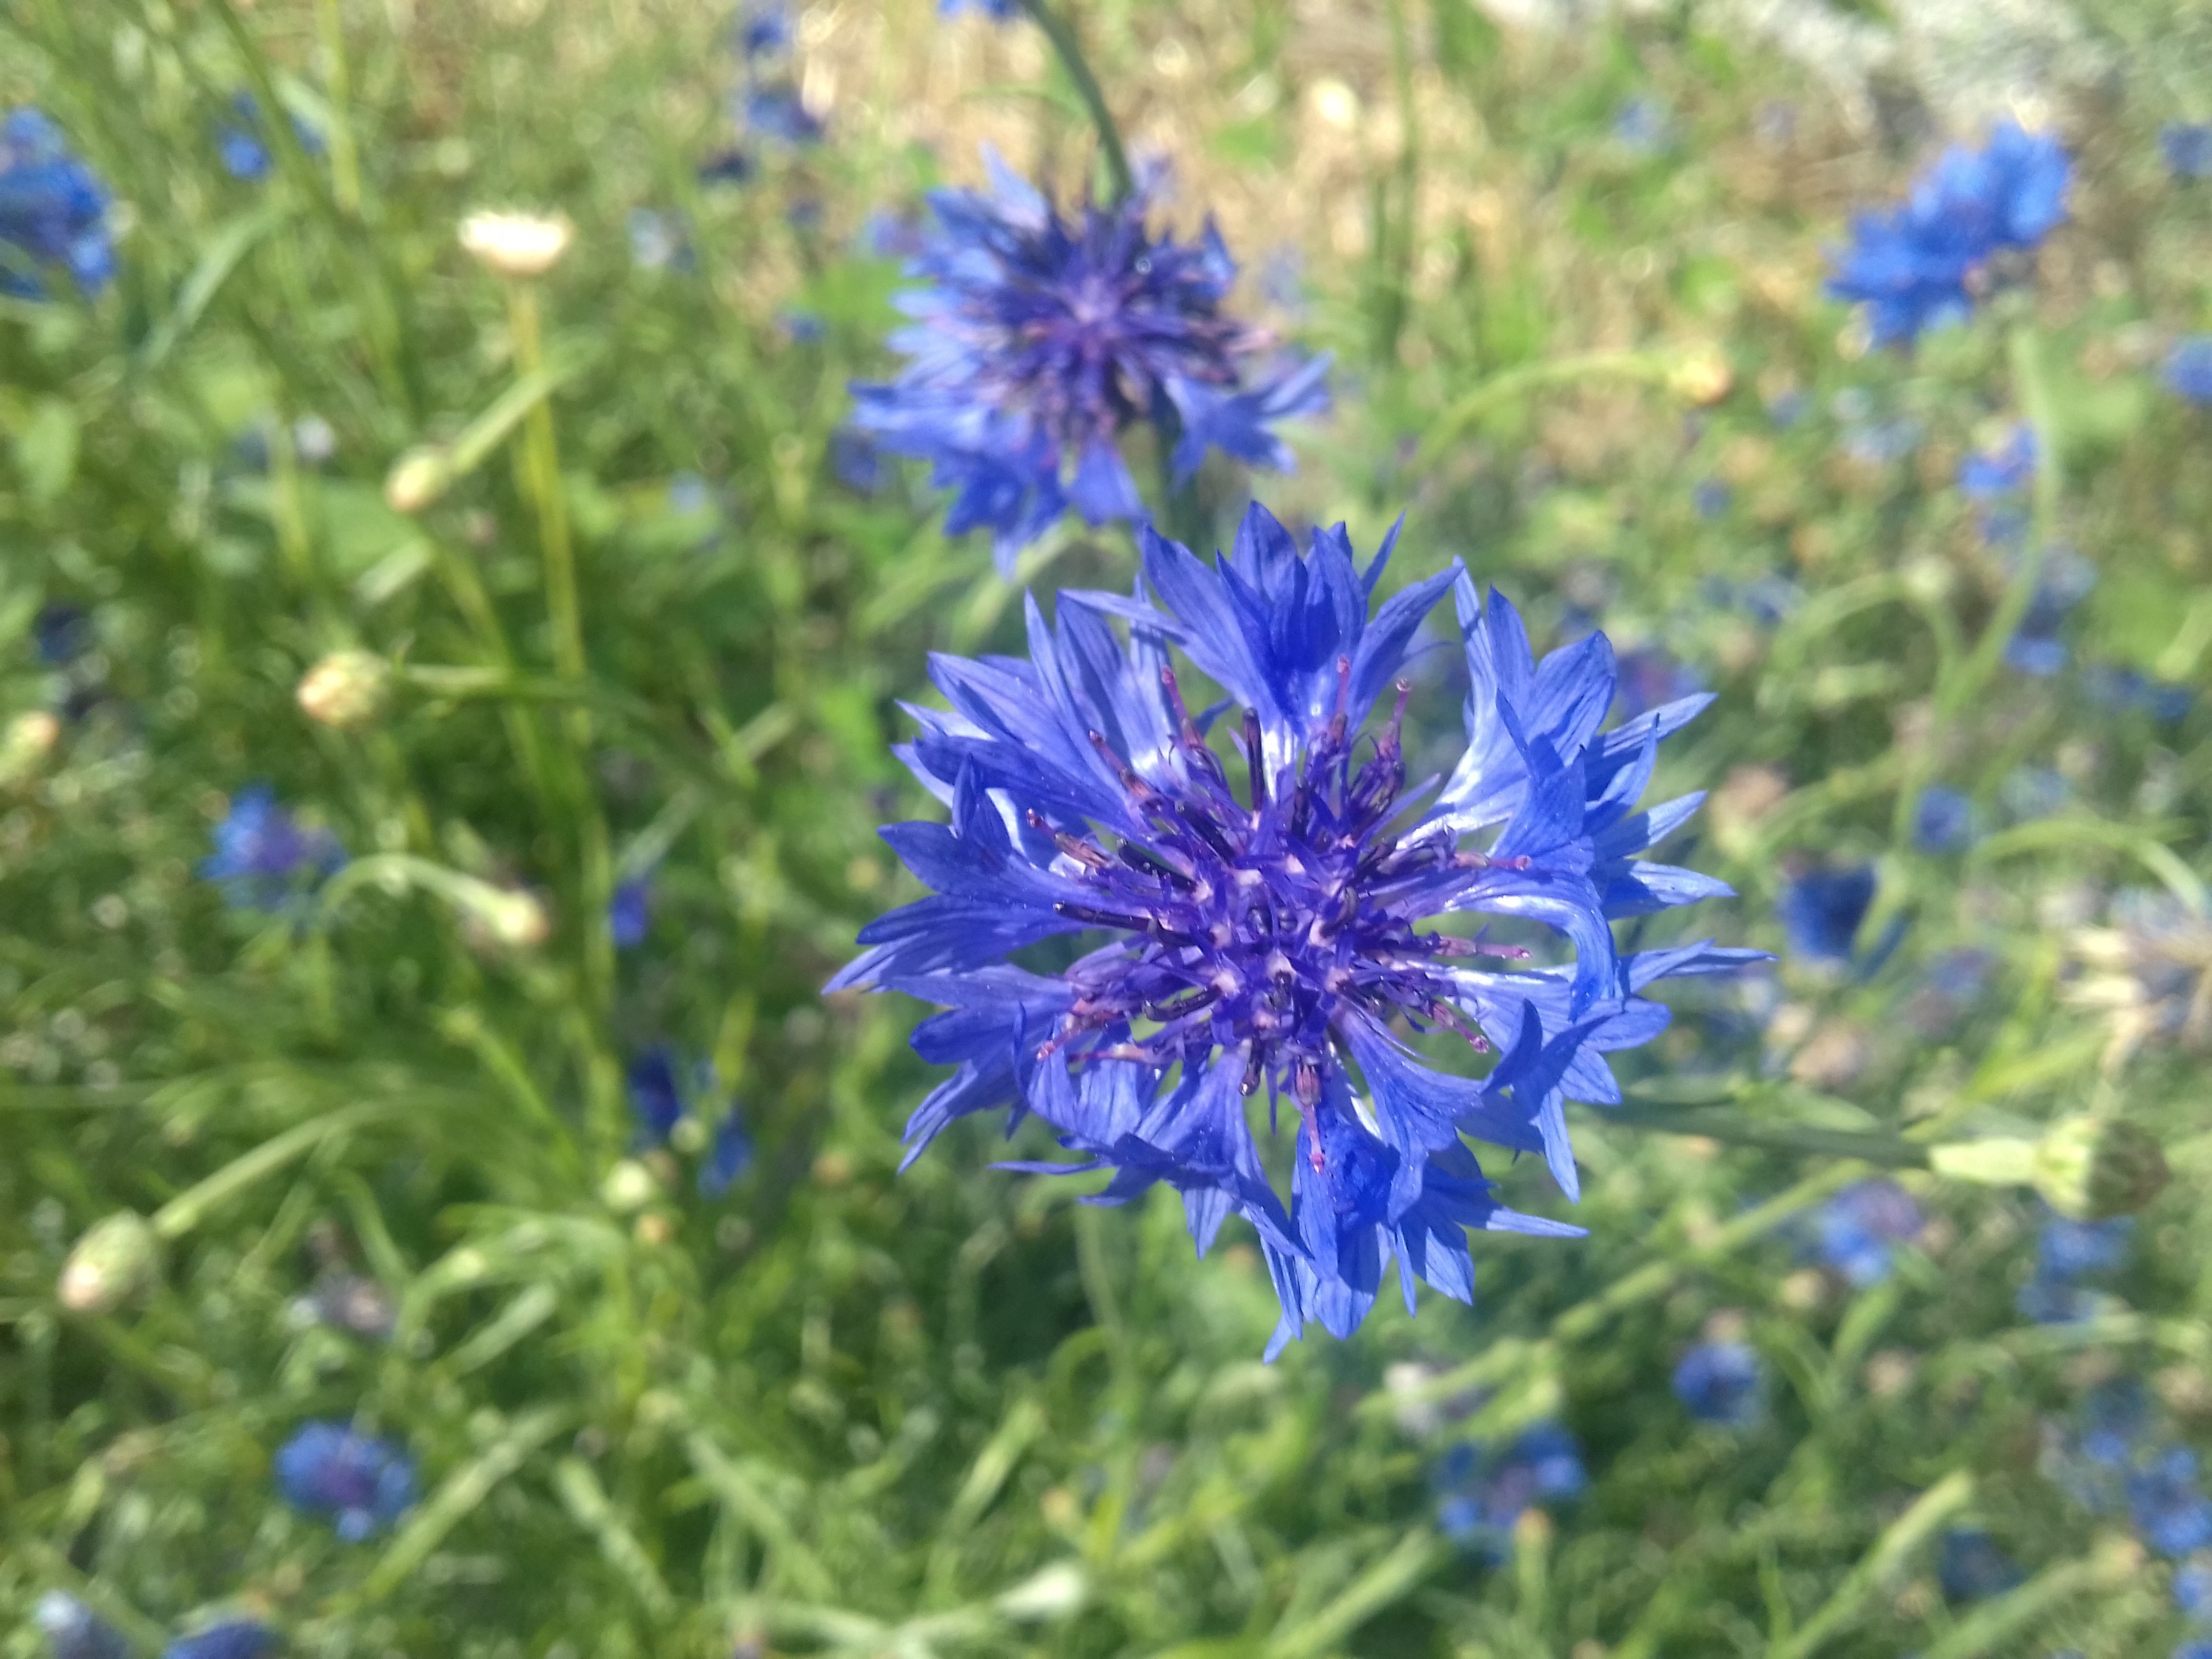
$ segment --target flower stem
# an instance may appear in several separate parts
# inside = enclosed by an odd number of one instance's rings
[[[548,612],[556,667],[565,678],[582,678],[585,670],[574,555],[560,477],[557,449],[550,410],[545,399],[532,403],[525,417],[525,455],[528,484],[539,523]],[[524,378],[542,374],[544,367],[541,331],[535,287],[526,281],[509,284],[510,325],[517,369]]]
[[[1630,1128],[1704,1137],[1727,1144],[1812,1155],[1840,1157],[1889,1168],[1925,1168],[1930,1163],[1927,1146],[1892,1134],[1785,1123],[1765,1122],[1716,1108],[1629,1103],[1603,1109],[1602,1121]]]
[[[1069,76],[1089,114],[1097,134],[1111,185],[1110,204],[1117,205],[1134,193],[1133,178],[1118,127],[1071,25],[1041,0],[1020,0],[1023,10],[1042,29]]]

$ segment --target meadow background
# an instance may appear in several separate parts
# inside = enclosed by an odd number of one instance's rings
[[[1178,228],[1212,213],[1243,267],[1243,309],[1335,359],[1334,412],[1297,428],[1294,477],[1208,469],[1199,493],[1218,532],[1254,491],[1290,521],[1349,521],[1362,548],[1407,513],[1394,584],[1460,558],[1522,605],[1540,644],[1601,625],[1625,654],[1632,708],[1701,684],[1719,694],[1661,781],[1713,790],[1693,859],[1737,886],[1678,930],[1775,949],[1773,971],[1694,987],[1615,1114],[1577,1113],[1588,1241],[1483,1240],[1474,1311],[1436,1301],[1259,1364],[1274,1302],[1249,1241],[1194,1264],[1172,1198],[1102,1212],[1046,1180],[986,1171],[993,1131],[967,1125],[898,1176],[900,1126],[926,1087],[908,1005],[819,994],[866,918],[914,890],[873,830],[929,806],[890,755],[932,650],[1019,649],[1019,605],[979,538],[947,541],[927,480],[842,435],[851,379],[883,374],[900,260],[927,186],[979,179],[982,143],[1072,196],[1092,153],[1081,103],[1036,27],[901,0],[817,0],[752,54],[722,6],[605,0],[15,0],[0,22],[0,106],[42,108],[114,190],[115,279],[0,306],[0,1653],[150,1654],[211,1623],[264,1626],[300,1655],[1474,1656],[2165,1655],[2191,1639],[2212,1521],[2192,1462],[2212,1425],[2212,1244],[2193,1220],[2212,1169],[2200,1042],[2212,1035],[2206,856],[2212,427],[2161,367],[2211,317],[2212,193],[2160,141],[2212,113],[2212,19],[2179,0],[1987,5],[1087,0],[1072,15],[1133,149],[1171,161]],[[1972,322],[1888,350],[1820,289],[1828,250],[1951,140],[2008,112],[2060,134],[2075,158],[2070,221]],[[2070,1231],[2028,1189],[1938,1179],[1921,1148],[2092,1110],[2160,1139],[2174,1179],[2139,1217]],[[416,1497],[354,1540],[285,1500],[271,1458],[310,1421],[352,1422],[406,1449]],[[257,782],[350,855],[319,890],[242,906],[201,865]],[[483,206],[565,212],[576,242],[536,289],[537,345],[455,229]],[[1125,585],[1128,537],[1069,527],[1028,552],[1021,584]],[[350,726],[308,718],[301,677],[338,651],[374,653],[384,696]],[[1695,1344],[1750,1352],[1758,1380],[1717,1422],[1674,1372]],[[1959,467],[2028,423],[2043,464],[2002,500],[1962,492]],[[576,629],[547,611],[540,551],[556,499],[578,573]],[[635,1096],[658,1053],[682,1103],[665,1145],[641,1146]],[[1820,926],[1819,877],[1864,868],[1873,897]],[[388,500],[394,467],[434,445],[438,489]],[[1522,1208],[1565,1211],[1529,1159],[1504,1178]],[[1932,781],[1966,804],[1929,825]]]

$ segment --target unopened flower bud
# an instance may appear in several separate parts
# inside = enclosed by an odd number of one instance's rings
[[[2124,1120],[2081,1115],[2062,1120],[2048,1132],[2035,1150],[2032,1182],[2037,1191],[2057,1212],[2076,1219],[2093,1220],[2133,1213],[2147,1206],[2166,1185],[2170,1172],[2159,1142],[2146,1130]]]
[[[635,1160],[625,1158],[614,1164],[602,1182],[601,1199],[614,1212],[625,1215],[642,1208],[656,1196],[659,1188],[651,1171]]]
[[[58,1283],[57,1297],[62,1306],[72,1312],[94,1315],[110,1313],[137,1295],[152,1281],[159,1264],[159,1242],[150,1224],[141,1216],[128,1211],[116,1213],[94,1224],[82,1236],[65,1262]]]
[[[464,249],[494,273],[513,279],[540,276],[561,258],[574,239],[574,227],[565,216],[480,210],[463,219],[459,236]]]
[[[445,453],[437,448],[426,447],[415,448],[404,454],[387,476],[385,489],[386,501],[397,513],[413,515],[431,505],[442,495],[451,481]]]
[[[373,720],[381,708],[389,679],[388,665],[382,658],[368,651],[352,649],[333,653],[318,662],[300,681],[295,697],[304,714],[318,723],[341,729],[357,727]]]
[[[1676,364],[1669,375],[1669,383],[1675,394],[1689,403],[1702,407],[1716,404],[1727,396],[1733,386],[1733,371],[1726,357],[1716,347],[1704,346],[1693,349]]]

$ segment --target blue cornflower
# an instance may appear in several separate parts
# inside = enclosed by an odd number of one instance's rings
[[[1991,259],[2004,252],[2033,250],[2065,216],[2063,199],[2072,171],[2065,149],[2054,139],[2028,133],[2008,120],[1996,125],[1983,149],[1952,147],[1917,180],[1906,201],[1885,213],[1857,216],[1852,244],[1837,252],[1835,273],[1826,286],[1832,297],[1866,304],[1875,344],[1911,340],[1934,324],[1965,318],[1988,287]]]
[[[2014,671],[2046,678],[2063,672],[2069,658],[2069,647],[2059,635],[2069,616],[2094,587],[2097,579],[2096,566],[2069,548],[2055,548],[2047,556],[2036,591],[2014,635],[2007,641],[2003,659]]]
[[[796,309],[786,309],[777,314],[776,322],[780,330],[793,343],[801,345],[817,344],[828,337],[827,323],[818,313]]]
[[[2022,766],[2012,769],[1998,785],[1998,800],[2009,819],[2018,823],[2052,816],[2064,808],[2073,792],[2064,775],[2051,767]]]
[[[638,1054],[628,1066],[626,1080],[628,1094],[641,1140],[656,1146],[665,1142],[685,1114],[685,1091],[673,1053],[665,1046],[656,1045]]]
[[[2196,180],[2212,174],[2212,125],[2175,123],[2162,127],[2159,144],[2168,170],[2176,179]]]
[[[47,1638],[54,1659],[130,1659],[133,1650],[127,1639],[100,1619],[76,1599],[60,1590],[48,1590],[40,1596],[33,1612],[33,1620]]]
[[[1455,1542],[1499,1563],[1510,1557],[1512,1528],[1524,1511],[1546,1501],[1565,1501],[1578,1496],[1589,1486],[1588,1472],[1575,1436],[1559,1424],[1540,1423],[1504,1445],[1486,1451],[1467,1443],[1455,1447],[1441,1462],[1436,1474],[1440,1494],[1437,1515],[1440,1529]]]
[[[750,64],[789,52],[793,38],[788,9],[776,0],[767,0],[767,3],[750,4],[740,9],[733,26],[734,42],[742,55]]]
[[[1933,854],[1959,851],[1969,844],[1973,836],[1974,812],[1971,799],[1960,790],[1938,784],[1924,789],[1915,806],[1913,842],[1919,850]]]
[[[1125,428],[1150,421],[1172,445],[1171,468],[1179,482],[1192,477],[1210,447],[1251,465],[1290,471],[1294,459],[1273,423],[1326,408],[1326,357],[1293,362],[1274,356],[1268,335],[1222,311],[1237,269],[1211,222],[1192,244],[1149,233],[1147,189],[1116,206],[1086,205],[1073,222],[990,155],[991,192],[941,191],[930,197],[937,227],[909,271],[924,283],[899,301],[912,322],[889,342],[910,360],[893,383],[856,385],[854,423],[888,450],[929,460],[935,484],[957,491],[945,526],[950,535],[990,528],[1001,573],[1011,574],[1017,553],[1073,508],[1089,524],[1145,518],[1146,509],[1116,442]]]
[[[257,783],[244,787],[233,798],[226,817],[213,829],[216,851],[198,866],[201,876],[221,885],[227,903],[233,907],[277,911],[345,863],[343,848],[326,829],[302,829],[277,801],[268,785]]]
[[[753,1161],[753,1144],[744,1125],[739,1107],[734,1102],[716,1129],[697,1176],[697,1187],[702,1196],[711,1200],[721,1198]]]
[[[45,292],[37,267],[50,264],[64,266],[82,294],[92,295],[104,289],[114,276],[115,266],[107,216],[110,192],[94,173],[70,150],[59,129],[42,112],[28,107],[14,110],[0,124],[0,293],[21,298],[40,298]]]
[[[773,143],[791,147],[811,146],[822,141],[825,130],[822,120],[806,108],[797,86],[781,82],[750,86],[744,94],[739,110],[741,125]]]
[[[2198,405],[2212,404],[2212,335],[2197,335],[2180,339],[2169,352],[2163,368],[2163,380],[2169,390]]]
[[[296,1509],[331,1517],[340,1539],[359,1542],[390,1523],[415,1503],[416,1482],[413,1460],[403,1447],[391,1441],[360,1433],[342,1422],[319,1421],[305,1424],[275,1455],[275,1477],[281,1496]]]
[[[854,239],[857,250],[871,258],[906,260],[919,255],[927,245],[919,219],[902,210],[895,211],[879,207],[868,211]]]
[[[1959,465],[1957,478],[1959,489],[1971,499],[1979,501],[1993,501],[2027,488],[2032,482],[2037,468],[2037,448],[2033,429],[2025,423],[2014,424],[2003,443],[1993,450],[1979,451],[1967,456]]]
[[[2170,1659],[2212,1659],[2212,1640],[2192,1640],[2185,1642],[2172,1650]]]
[[[1810,871],[1786,883],[1777,903],[1777,912],[1791,951],[1813,962],[1847,963],[1852,958],[1855,939],[1873,902],[1877,884],[1875,872],[1869,865],[1839,869]]]
[[[617,883],[609,903],[609,927],[613,943],[617,949],[632,949],[642,942],[649,931],[652,911],[652,883],[649,876],[639,876]]]
[[[2054,1215],[2046,1220],[2039,1236],[2035,1272],[2016,1297],[2016,1305],[2023,1315],[2044,1324],[2071,1323],[2087,1317],[2094,1310],[2094,1297],[2081,1283],[2112,1273],[2124,1264],[2132,1239],[2133,1218],[2123,1217],[2100,1221],[2078,1221]]]
[[[1696,485],[1692,492],[1692,507],[1698,517],[1707,521],[1716,520],[1726,515],[1733,502],[1733,491],[1725,482],[1708,478]]]
[[[741,148],[732,147],[717,153],[699,166],[696,174],[702,185],[740,185],[749,181],[757,171],[757,164],[750,155]]]
[[[2126,1376],[2100,1383],[2084,1398],[2080,1407],[2079,1448],[2086,1457],[2106,1468],[2130,1468],[2153,1425],[2154,1413],[2148,1395],[2139,1379]]]
[[[1822,1261],[1856,1288],[1864,1289],[1886,1279],[1893,1267],[1893,1246],[1917,1239],[1925,1224],[1921,1212],[1911,1196],[1892,1181],[1875,1177],[1846,1188],[1825,1205],[1815,1218],[1815,1249]]]
[[[1673,120],[1664,103],[1645,94],[1629,99],[1616,112],[1612,129],[1614,138],[1629,152],[1640,156],[1652,155],[1668,147],[1673,140]]]
[[[268,176],[272,160],[261,136],[262,115],[254,94],[240,90],[230,101],[230,117],[216,131],[217,154],[225,171],[234,179],[253,183]],[[295,114],[289,118],[301,147],[311,156],[320,156],[325,149],[321,134]]]
[[[2150,1546],[2170,1558],[2180,1558],[2212,1543],[2212,1499],[2208,1499],[2197,1482],[2197,1455],[2189,1448],[2172,1444],[2157,1451],[2148,1463],[2130,1473],[2126,1483],[2127,1501],[2133,1524]]]
[[[270,1628],[252,1620],[228,1620],[177,1639],[164,1649],[160,1659],[263,1659],[276,1651],[279,1639]]]
[[[2153,679],[2137,671],[2104,664],[2086,665],[2081,677],[2084,692],[2093,703],[2112,710],[2141,709],[2160,721],[2171,722],[2185,718],[2194,703],[2196,692],[2186,684]]]
[[[1020,8],[1017,0],[939,0],[939,12],[941,16],[951,17],[968,10],[974,10],[996,21],[1007,21],[1019,15]]]
[[[1472,1297],[1468,1227],[1565,1235],[1574,1230],[1499,1207],[1462,1135],[1543,1155],[1570,1197],[1578,1190],[1562,1101],[1620,1101],[1602,1054],[1650,1040],[1668,1013],[1636,994],[1660,977],[1736,968],[1759,954],[1696,945],[1620,956],[1607,924],[1728,892],[1711,878],[1633,857],[1684,823],[1702,797],[1637,810],[1660,743],[1711,700],[1685,698],[1600,736],[1614,691],[1611,648],[1598,635],[1535,662],[1518,615],[1454,567],[1368,611],[1397,531],[1363,574],[1342,526],[1315,532],[1309,552],[1256,504],[1214,568],[1145,529],[1137,594],[1063,592],[1053,625],[1028,603],[1029,659],[936,658],[933,675],[951,710],[911,709],[922,732],[899,753],[953,820],[890,825],[884,836],[933,895],[872,922],[832,988],[896,989],[948,1007],[913,1038],[924,1059],[957,1066],[906,1127],[909,1161],[954,1119],[997,1109],[1038,1115],[1081,1161],[1009,1166],[1038,1172],[1114,1171],[1098,1201],[1121,1203],[1164,1181],[1180,1190],[1201,1250],[1234,1209],[1258,1230],[1284,1310],[1271,1354],[1314,1319],[1340,1336],[1360,1323],[1393,1257],[1409,1301],[1419,1278],[1462,1302]],[[1401,732],[1407,687],[1359,765],[1357,743],[1421,619],[1452,588],[1469,680],[1466,755],[1429,805],[1407,801]],[[1475,963],[1527,956],[1522,947],[1415,928],[1421,920],[1468,911],[1543,925],[1573,944],[1574,962],[1528,971],[1480,971]],[[1185,702],[1171,646],[1226,694],[1249,781],[1241,796]],[[1262,1170],[1244,1102],[1261,1088],[1297,1118],[1288,1207]],[[1505,1053],[1480,1082],[1436,1070],[1391,1028],[1399,1021]],[[1036,972],[1012,959],[1044,939],[1079,933],[1105,938],[1059,973]]]
[[[1693,1419],[1705,1422],[1738,1426],[1755,1422],[1761,1413],[1761,1366],[1756,1352],[1741,1341],[1722,1341],[1700,1344],[1686,1352],[1673,1373],[1673,1390]]]
[[[52,667],[64,667],[83,654],[92,644],[93,632],[90,618],[80,606],[65,602],[52,602],[41,606],[32,621],[32,636],[40,663]]]
[[[2172,1593],[2177,1608],[2197,1622],[2212,1616],[2212,1560],[2200,1559],[2188,1563],[2177,1571],[2172,1586]]]
[[[1959,1528],[1946,1532],[1939,1546],[1936,1567],[1938,1581],[1946,1597],[1954,1602],[1982,1599],[2010,1589],[2023,1582],[2025,1575],[1988,1532],[1979,1528]]]
[[[830,437],[829,457],[835,477],[849,489],[863,495],[873,495],[884,489],[889,479],[889,471],[880,449],[864,434],[848,428],[840,428]]]

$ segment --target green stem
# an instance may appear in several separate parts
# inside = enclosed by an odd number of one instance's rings
[[[560,474],[556,441],[548,401],[541,397],[529,403],[524,419],[526,474],[539,524],[548,611],[556,664],[563,677],[580,680],[586,672],[574,554]],[[545,374],[542,337],[535,287],[526,281],[509,284],[510,324],[517,371],[526,380],[534,380]]]
[[[1097,81],[1069,23],[1040,0],[1021,0],[1022,9],[1044,33],[1071,78],[1096,131],[1111,185],[1110,204],[1118,205],[1134,193],[1134,181],[1121,134]]]
[[[1844,1157],[1887,1168],[1925,1168],[1930,1163],[1927,1147],[1900,1137],[1875,1132],[1830,1129],[1814,1126],[1764,1122],[1729,1111],[1709,1108],[1631,1103],[1604,1109],[1602,1121],[1628,1128],[1703,1137],[1726,1144],[1819,1156]]]
[[[1667,382],[1678,365],[1680,354],[1661,350],[1591,352],[1541,360],[1505,369],[1479,383],[1439,415],[1421,440],[1413,465],[1416,472],[1435,464],[1443,448],[1483,416],[1532,390],[1589,379],[1619,378],[1652,382]]]
[[[349,116],[350,82],[338,0],[318,0],[318,20],[320,41],[326,61],[326,88],[331,118],[328,139],[334,198],[340,211],[354,218],[361,216],[362,196],[358,156]]]

